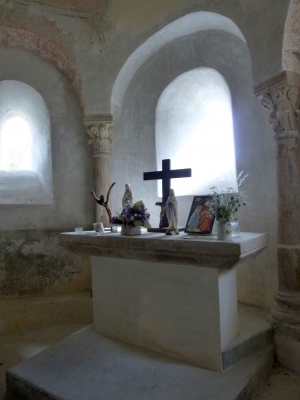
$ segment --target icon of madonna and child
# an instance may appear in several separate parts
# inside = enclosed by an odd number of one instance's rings
[[[209,196],[195,196],[193,201],[187,222],[185,229],[185,233],[204,234],[210,234],[212,231],[214,223],[214,216],[210,214],[210,209],[208,201]]]

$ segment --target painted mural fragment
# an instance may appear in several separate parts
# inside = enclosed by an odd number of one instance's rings
[[[72,291],[90,289],[90,272],[89,261],[86,257],[75,255],[62,248],[58,244],[58,232],[47,233],[34,231],[20,231],[11,234],[12,237],[7,238],[5,234],[1,232],[0,241],[0,295],[4,297],[9,296],[22,296],[64,293]]]

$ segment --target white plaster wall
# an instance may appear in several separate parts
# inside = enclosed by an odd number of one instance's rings
[[[37,56],[24,50],[13,48],[6,48],[2,47],[0,53],[0,80],[16,80],[26,83],[31,86],[41,94],[49,110],[51,122],[51,131],[53,182],[54,199],[53,204],[36,206],[32,205],[0,205],[0,226],[7,230],[26,229],[60,229],[64,230],[79,226],[92,227],[93,219],[93,202],[89,192],[92,187],[93,178],[92,155],[83,121],[83,113],[77,96],[69,80],[56,69]]]

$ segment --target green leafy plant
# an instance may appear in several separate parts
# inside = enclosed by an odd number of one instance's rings
[[[210,209],[210,213],[215,216],[215,219],[218,220],[223,219],[228,222],[234,219],[235,215],[238,211],[240,207],[246,205],[242,197],[239,193],[234,193],[232,188],[226,188],[225,190],[219,191],[215,186],[210,189],[211,200],[208,200]],[[243,170],[237,177],[238,188],[249,174],[243,176]]]

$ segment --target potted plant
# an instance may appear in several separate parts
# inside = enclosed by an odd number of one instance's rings
[[[129,205],[124,208],[118,216],[113,216],[111,219],[111,225],[117,225],[121,226],[121,234],[129,236],[141,234],[141,227],[150,228],[151,226],[149,222],[150,215],[144,205],[143,201],[139,201],[131,205]]]
[[[210,195],[211,197],[209,201],[210,213],[215,216],[215,220],[217,221],[217,239],[224,240],[229,232],[228,231],[228,224],[235,219],[235,216],[241,206],[246,204],[243,200],[242,196],[238,193],[234,193],[233,188],[229,188],[219,191],[215,186],[210,189],[211,190]],[[246,178],[248,174],[243,176],[243,170],[237,177],[238,188]]]

